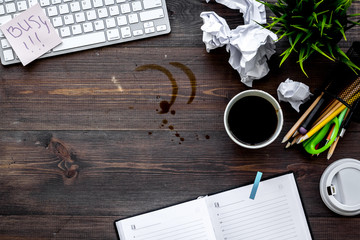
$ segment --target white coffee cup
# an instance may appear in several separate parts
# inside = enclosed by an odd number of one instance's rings
[[[282,129],[283,123],[283,114],[280,106],[276,99],[266,92],[259,90],[251,89],[253,90],[247,90],[240,93],[233,97],[227,105],[224,115],[224,123],[226,131],[230,138],[237,144],[245,148],[254,149],[258,149],[267,146],[273,142],[279,135]],[[252,144],[239,140],[234,134],[231,130],[228,119],[230,111],[236,102],[237,103],[240,99],[249,96],[254,96],[263,98],[273,106],[277,117],[277,124],[274,132],[271,137],[261,142]],[[245,118],[247,113],[244,113]]]

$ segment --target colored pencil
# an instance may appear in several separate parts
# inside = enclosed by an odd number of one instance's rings
[[[289,131],[285,136],[282,141],[282,143],[283,143],[289,140],[291,136],[295,135],[294,134],[300,126],[305,119],[311,112],[323,96],[325,94],[322,92],[315,100],[306,111],[298,120]]]

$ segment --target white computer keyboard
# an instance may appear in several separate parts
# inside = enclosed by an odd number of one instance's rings
[[[48,57],[83,50],[130,41],[161,35],[166,34],[170,32],[170,25],[165,0],[83,0],[79,1],[67,0],[0,0],[0,25],[4,24],[23,11],[37,3],[41,6],[62,39],[62,43],[41,57]],[[0,30],[1,50],[1,61],[3,65],[7,65],[20,62],[18,58],[3,34]]]

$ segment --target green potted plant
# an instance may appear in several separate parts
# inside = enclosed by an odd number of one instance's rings
[[[360,70],[360,68],[351,61],[343,51],[339,48],[338,43],[342,38],[346,40],[345,32],[356,25],[360,25],[358,21],[350,20],[360,14],[347,14],[348,9],[352,3],[352,0],[279,0],[275,3],[262,2],[265,6],[269,8],[275,16],[271,16],[272,22],[264,26],[279,36],[279,40],[286,37],[291,45],[279,56],[282,56],[280,66],[288,58],[291,53],[295,52],[298,56],[298,62],[304,74],[308,76],[304,69],[304,61],[308,59],[312,54],[316,52],[321,54],[327,58],[333,61],[337,60],[344,63],[354,71]]]

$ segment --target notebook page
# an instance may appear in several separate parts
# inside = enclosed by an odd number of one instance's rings
[[[211,216],[217,240],[308,240],[312,239],[310,233],[294,177],[292,173],[260,182],[254,201],[249,198],[253,184],[220,193],[208,197],[208,206]]]
[[[115,222],[120,238],[120,240],[201,240],[216,240],[208,212],[205,197],[176,205],[170,207],[147,213]]]

